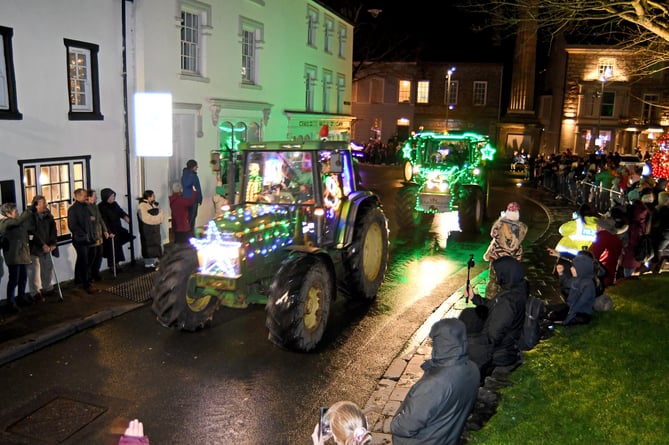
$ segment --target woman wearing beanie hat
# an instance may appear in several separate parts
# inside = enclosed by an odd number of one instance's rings
[[[501,215],[493,225],[490,232],[491,240],[490,245],[482,258],[491,263],[495,260],[505,256],[509,256],[521,261],[523,250],[521,244],[525,237],[528,229],[527,225],[519,220],[520,205],[515,201],[508,204],[505,211],[501,212]],[[496,284],[494,268],[489,267],[489,278],[486,290],[486,298],[491,298],[495,296],[499,290],[499,286]]]

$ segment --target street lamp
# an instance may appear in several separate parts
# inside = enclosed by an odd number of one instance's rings
[[[599,102],[598,123],[597,127],[596,138],[593,138],[593,152],[596,141],[599,140],[600,144],[600,150],[603,146],[600,135],[601,129],[602,106],[603,96],[605,84],[608,79],[612,77],[612,72],[610,67],[607,67],[601,75],[599,79],[601,83],[601,87],[600,91],[596,93],[596,96],[599,97]]]
[[[449,112],[452,108],[451,97],[451,75],[455,72],[456,68],[452,66],[447,72],[447,86],[446,101],[447,105],[446,114],[446,120],[445,133],[449,133]]]

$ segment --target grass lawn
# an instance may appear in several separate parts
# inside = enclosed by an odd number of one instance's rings
[[[605,291],[614,300],[614,310],[596,314],[588,326],[556,327],[554,337],[543,341],[525,355],[525,363],[510,375],[513,386],[500,390],[501,398],[497,412],[481,431],[473,432],[469,444],[561,444],[669,444],[669,274],[645,275],[639,279],[624,280]]]

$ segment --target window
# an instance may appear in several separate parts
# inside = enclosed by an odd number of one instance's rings
[[[180,68],[182,78],[187,78],[193,80],[201,80],[205,74],[205,40],[210,28],[210,21],[211,11],[209,6],[196,0],[182,0],[180,14]]]
[[[374,103],[379,104],[383,103],[383,96],[384,92],[383,91],[384,83],[383,79],[379,78],[372,78],[371,81],[371,102]]]
[[[242,18],[240,22],[240,29],[242,56],[241,79],[243,84],[252,85],[256,85],[259,83],[258,78],[258,45],[263,41],[264,35],[264,29],[263,25],[250,19]]]
[[[100,110],[98,57],[99,45],[64,39],[67,52],[68,85],[69,101],[69,120],[104,120]]]
[[[326,113],[330,112],[331,90],[333,85],[333,73],[329,70],[323,70],[323,105],[322,112]]]
[[[614,112],[615,92],[608,92],[604,91],[602,95],[602,99],[600,105],[600,117],[612,117]]]
[[[346,29],[347,28],[342,25],[339,26],[338,35],[338,55],[341,59],[346,57],[346,47],[347,33]]]
[[[13,56],[12,46],[11,42],[13,34],[13,29],[0,26],[0,119],[15,120],[22,120],[22,115],[18,110],[16,89],[14,73]]]
[[[607,80],[613,77],[614,69],[614,65],[613,60],[606,59],[608,60],[600,60],[598,66],[598,79],[603,79]]]
[[[429,81],[418,81],[417,86],[417,97],[416,99],[417,103],[421,103],[425,104],[429,102]]]
[[[317,28],[319,17],[318,11],[308,6],[307,14],[308,28],[307,39],[307,43],[309,46],[316,47],[317,41]]]
[[[314,111],[315,98],[316,76],[316,68],[309,65],[305,67],[305,83],[306,87],[305,102],[305,111]]]
[[[482,106],[486,105],[487,101],[487,81],[474,81],[473,86],[473,105],[478,106]]]
[[[409,103],[411,95],[411,81],[407,80],[400,80],[399,84],[398,103]]]
[[[450,105],[457,105],[459,82],[456,80],[452,80],[450,84],[450,89],[449,91],[448,80],[445,81],[446,86],[445,93],[445,104]]]
[[[342,74],[337,74],[337,114],[344,114],[345,89],[346,91],[346,77]]]
[[[660,119],[659,112],[660,111],[657,105],[659,104],[659,96],[656,94],[644,94],[643,98],[643,102],[642,119],[645,125],[658,124]]]
[[[325,17],[324,38],[324,51],[328,53],[333,53],[333,43],[334,23],[331,17]]]
[[[44,195],[52,215],[55,219],[59,241],[67,238],[69,234],[67,223],[67,210],[74,201],[74,190],[81,188],[90,188],[90,156],[76,158],[61,158],[57,159],[20,161],[22,190],[24,203],[30,203],[36,195]]]

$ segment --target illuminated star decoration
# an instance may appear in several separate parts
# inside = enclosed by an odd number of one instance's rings
[[[200,274],[224,276],[230,278],[235,278],[239,276],[239,250],[242,243],[235,241],[228,241],[223,239],[223,235],[219,230],[214,220],[208,222],[205,237],[201,238],[190,238],[190,243],[198,251],[199,269]]]
[[[493,160],[496,150],[489,145],[486,145],[486,147],[481,149],[481,155],[483,160]]]

